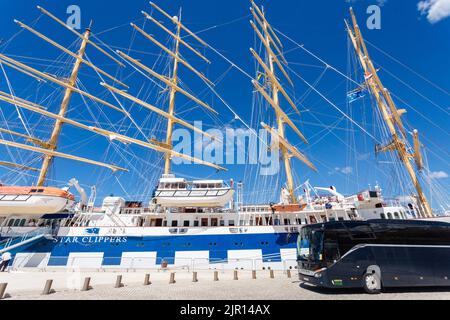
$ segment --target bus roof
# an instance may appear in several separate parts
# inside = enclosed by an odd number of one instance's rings
[[[371,220],[361,221],[350,220],[342,221],[331,221],[331,222],[312,224],[303,227],[307,227],[315,229],[318,228],[329,229],[338,226],[344,226],[367,225],[372,225],[370,226],[377,225],[381,226],[390,225],[404,225],[419,226],[450,227],[450,223],[438,221],[411,220],[391,219],[369,219]]]

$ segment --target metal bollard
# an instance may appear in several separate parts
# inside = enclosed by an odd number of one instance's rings
[[[43,290],[42,295],[48,295],[54,292],[55,291],[51,289],[51,288],[53,281],[53,279],[52,281],[51,279],[46,281],[45,286]]]
[[[214,271],[214,281],[219,281],[218,272],[219,271]]]
[[[86,277],[84,281],[83,287],[82,287],[81,291],[87,291],[92,289],[91,285],[90,287],[90,282],[91,278],[90,277]]]
[[[152,284],[151,283],[150,278],[150,274],[146,274],[145,276],[144,283],[145,286],[148,285]]]
[[[291,271],[289,268],[287,271],[287,277],[290,278],[291,278]]]
[[[119,288],[124,287],[124,284],[122,282],[122,275],[118,275],[116,279],[115,288]]]
[[[256,270],[252,270],[252,279],[256,279]]]
[[[273,279],[274,277],[274,272],[271,268],[270,270],[270,278]]]
[[[170,273],[170,279],[169,284],[173,284],[176,283],[175,278],[175,273],[171,272],[173,273]]]
[[[198,279],[197,272],[193,272],[193,277],[192,282],[198,282]]]
[[[6,288],[8,284],[6,283],[0,283],[0,299],[1,299],[5,298],[5,294]]]
[[[236,270],[234,270],[234,280],[238,280],[238,271]]]

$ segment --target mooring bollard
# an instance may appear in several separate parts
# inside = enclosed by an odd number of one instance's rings
[[[234,280],[238,280],[238,271],[236,270],[234,270]]]
[[[287,277],[290,278],[291,278],[291,271],[289,268],[287,271]]]
[[[175,273],[171,272],[173,273],[170,273],[170,279],[169,284],[174,284],[176,282],[175,279]]]
[[[5,295],[6,288],[8,284],[6,283],[0,283],[0,299],[3,299]]]
[[[91,285],[90,287],[90,282],[91,278],[90,277],[86,277],[84,281],[83,287],[82,287],[81,291],[87,291],[92,289]]]
[[[252,279],[256,279],[256,270],[252,270]]]
[[[219,281],[218,272],[219,271],[214,271],[214,281]]]
[[[115,288],[119,288],[124,287],[124,284],[122,282],[122,275],[118,275],[116,279]]]
[[[192,282],[198,282],[198,279],[197,272],[193,272],[193,277]]]
[[[270,278],[273,279],[274,277],[274,272],[271,268],[270,270]]]
[[[151,283],[150,278],[150,274],[146,274],[145,276],[144,283],[145,286],[148,285],[152,284]]]
[[[48,295],[54,292],[55,291],[51,289],[51,288],[53,281],[53,279],[52,281],[51,279],[46,281],[45,286],[43,290],[42,295]]]

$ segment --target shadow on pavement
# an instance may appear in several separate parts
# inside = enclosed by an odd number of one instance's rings
[[[322,288],[303,283],[300,283],[300,287],[306,290],[321,294],[332,295],[354,294],[358,294],[365,293],[363,289],[355,288]],[[382,293],[439,293],[437,292],[450,293],[450,286],[448,287],[416,287],[386,288],[382,289]]]

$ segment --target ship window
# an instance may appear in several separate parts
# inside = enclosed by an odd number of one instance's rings
[[[194,222],[194,227],[198,227],[199,226],[199,222],[200,221],[196,220]]]
[[[228,223],[229,226],[234,226],[235,225],[234,220],[229,220]]]
[[[15,200],[20,201],[25,201],[30,197],[27,195],[22,195],[18,196]]]
[[[163,226],[166,227],[167,227],[167,220],[164,220],[163,222]]]
[[[386,215],[383,213],[381,213],[380,216],[381,219],[386,219]]]
[[[369,194],[371,198],[377,198],[378,197],[378,193],[375,191],[370,191]]]
[[[183,223],[184,228],[185,227],[189,227],[190,225],[190,221],[189,220],[185,220]]]
[[[20,220],[18,219],[17,218],[14,222],[14,227],[15,227],[19,226]]]
[[[225,221],[224,220],[220,220],[220,226],[225,226]]]
[[[274,225],[280,225],[280,219],[276,218],[274,221]]]
[[[218,219],[216,218],[211,218],[211,226],[216,227],[218,226]]]
[[[38,189],[37,192],[39,193],[43,193],[44,191],[44,189]]]
[[[284,219],[284,225],[289,225],[290,224],[290,220],[288,219]]]
[[[338,217],[338,221],[344,221],[344,217]]]
[[[178,225],[178,221],[177,220],[173,220],[172,223],[172,227],[177,227]]]
[[[12,219],[8,221],[8,227],[9,227],[13,226],[15,220],[13,219]]]
[[[208,226],[208,218],[202,218],[201,221],[201,226],[203,227],[204,226]]]
[[[25,225],[26,219],[22,219],[21,221],[20,219],[20,226],[23,227]]]
[[[387,215],[388,215],[388,219],[393,219],[392,213],[388,212]]]
[[[395,219],[400,219],[399,214],[400,213],[396,212],[394,214]]]
[[[335,217],[329,217],[329,221],[332,222],[330,221],[335,221],[336,220]]]
[[[30,192],[33,193],[38,191],[35,189],[31,189]]]

